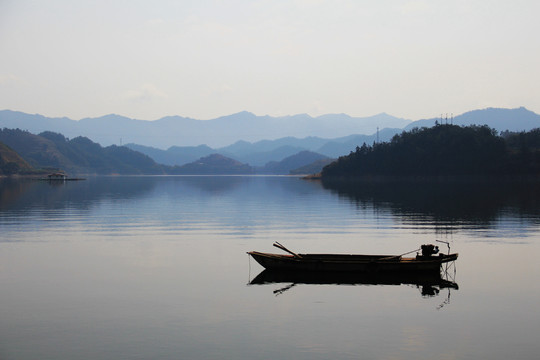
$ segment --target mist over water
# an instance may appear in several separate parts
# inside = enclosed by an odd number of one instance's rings
[[[23,180],[0,180],[0,359],[177,359],[270,358],[323,359],[378,358],[417,359],[450,358],[530,359],[538,353],[537,335],[540,331],[538,265],[540,209],[539,187],[528,184],[351,184],[345,187],[304,181],[293,177],[96,177],[84,181],[55,184]],[[297,252],[401,254],[437,240],[447,241],[460,256],[448,274],[455,287],[435,286],[429,289],[407,279],[394,285],[379,281],[356,282],[312,281],[304,279],[271,279],[260,284],[253,280],[264,270],[245,254],[250,250],[280,252],[271,246],[276,240]],[[445,253],[447,245],[438,243]]]

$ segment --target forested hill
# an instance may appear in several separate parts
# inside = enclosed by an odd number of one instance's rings
[[[216,154],[200,159],[190,164],[174,167],[158,164],[148,156],[128,148],[114,145],[103,147],[85,137],[77,137],[71,140],[58,133],[44,132],[37,135],[18,129],[0,129],[0,175],[27,174],[31,171],[35,173],[39,170],[32,170],[32,167],[44,170],[60,169],[66,171],[71,175],[103,175],[118,174],[125,175],[200,174],[252,174],[254,169],[250,166]]]
[[[48,168],[61,169],[73,174],[164,174],[164,168],[145,155],[127,148],[113,145],[104,148],[85,137],[77,137],[70,140],[59,134],[51,132],[45,132],[35,135],[23,130],[0,129],[0,140],[14,150],[32,166],[36,168]]]
[[[1,142],[0,143],[0,175],[8,175],[20,173],[30,172],[34,169],[21,157],[13,150],[8,146]]]
[[[361,178],[377,176],[416,177],[455,176],[489,176],[540,175],[540,130],[536,129],[526,133],[504,133],[498,137],[497,131],[486,126],[472,126],[462,127],[455,125],[438,125],[431,128],[417,128],[393,137],[391,141],[370,146],[365,144],[349,154],[338,159],[324,168],[321,175],[323,179],[338,178]]]

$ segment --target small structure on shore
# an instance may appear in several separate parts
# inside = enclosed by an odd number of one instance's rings
[[[58,181],[63,181],[67,180],[67,174],[66,174],[62,172],[56,172],[47,175],[47,180],[53,181],[60,180]]]
[[[74,181],[85,180],[85,178],[76,178],[68,177],[68,176],[65,172],[61,171],[51,173],[47,175],[47,177],[42,178],[38,179],[41,180],[53,182],[57,182]]]

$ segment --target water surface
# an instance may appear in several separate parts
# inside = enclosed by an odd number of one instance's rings
[[[78,182],[51,184],[44,182],[2,180],[0,188],[0,359],[223,359],[242,358],[265,359],[434,359],[532,359],[540,350],[537,339],[540,332],[538,263],[540,208],[537,187],[528,185],[482,186],[469,184],[331,187],[290,177],[232,177],[100,177]],[[276,251],[271,245],[276,240],[298,252],[321,252],[399,254],[437,240],[447,241],[460,257],[448,274],[458,288],[435,287],[430,293],[416,284],[318,284],[283,282],[249,285],[263,269],[246,255],[247,250]]]

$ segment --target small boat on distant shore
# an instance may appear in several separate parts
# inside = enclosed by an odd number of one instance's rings
[[[289,250],[277,242],[272,245],[278,248],[289,253],[289,255],[266,253],[254,251],[248,252],[260,265],[269,270],[286,271],[340,272],[387,272],[391,273],[408,272],[420,272],[439,271],[442,264],[448,262],[455,261],[458,257],[458,253],[448,254],[437,254],[439,251],[438,246],[430,244],[422,245],[420,249],[414,250],[404,254],[398,255],[362,255],[340,254],[297,254]],[[417,252],[416,257],[402,257],[413,252]]]

